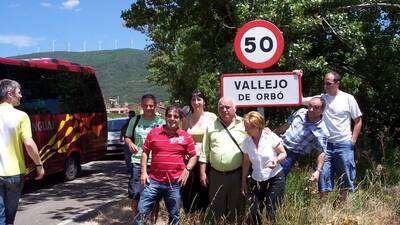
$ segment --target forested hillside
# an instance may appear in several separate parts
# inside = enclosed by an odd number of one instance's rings
[[[106,101],[110,98],[114,98],[119,96],[121,103],[126,102],[137,102],[144,93],[154,93],[159,100],[166,100],[168,96],[165,88],[155,85],[147,80],[146,78],[149,74],[146,68],[149,58],[149,53],[143,50],[129,49],[119,49],[117,50],[91,51],[89,52],[67,52],[61,51],[37,53],[12,57],[13,58],[54,58],[67,60],[76,63],[93,67],[96,70],[104,97]]]

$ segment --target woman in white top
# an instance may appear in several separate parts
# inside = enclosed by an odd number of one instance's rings
[[[266,208],[266,216],[273,224],[275,220],[275,212],[277,208],[283,201],[285,186],[285,177],[280,163],[286,158],[286,153],[282,143],[282,139],[268,129],[265,129],[265,121],[260,113],[253,111],[244,116],[244,121],[245,129],[248,135],[243,144],[243,156],[242,179],[242,194],[245,195],[247,191],[247,178],[249,171],[250,163],[253,170],[251,176],[254,184],[252,192],[253,196],[251,206],[252,224],[261,224],[261,214],[263,209]]]
[[[193,138],[195,142],[195,147],[198,156],[202,149],[202,142],[204,134],[208,125],[212,124],[216,120],[217,116],[211,112],[207,112],[206,109],[207,104],[206,99],[203,93],[198,90],[194,90],[191,95],[190,100],[190,110],[185,119],[183,119],[182,128],[188,132]],[[200,165],[196,164],[183,190],[183,207],[186,213],[198,211],[205,211],[208,206],[208,190],[202,187],[200,183],[199,172],[199,166]]]

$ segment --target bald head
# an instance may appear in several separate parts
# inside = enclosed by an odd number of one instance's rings
[[[219,115],[221,119],[227,126],[231,124],[233,121],[236,115],[236,106],[233,100],[233,99],[227,97],[223,97],[219,100],[218,105],[218,109]]]

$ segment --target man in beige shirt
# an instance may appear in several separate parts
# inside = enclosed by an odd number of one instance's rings
[[[243,213],[244,205],[243,197],[241,194],[241,177],[242,155],[241,149],[239,149],[247,135],[244,128],[243,119],[236,115],[236,107],[232,99],[223,97],[219,101],[218,106],[219,118],[207,128],[203,141],[203,150],[199,157],[200,167],[200,181],[203,186],[209,185],[209,196],[211,212],[213,213],[214,219],[226,218],[230,222],[234,222],[235,219],[240,221],[240,218]],[[206,173],[207,164],[210,164],[210,172]],[[236,140],[237,145],[230,136],[227,130],[231,133],[232,137]]]

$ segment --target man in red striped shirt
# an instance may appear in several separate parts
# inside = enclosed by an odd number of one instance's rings
[[[141,195],[138,207],[138,211],[133,224],[137,225],[141,224],[148,219],[153,209],[156,202],[163,198],[167,209],[169,213],[169,224],[179,224],[179,213],[181,202],[180,188],[185,185],[190,172],[196,163],[197,158],[194,146],[194,141],[190,135],[185,131],[179,128],[180,115],[178,106],[171,106],[166,109],[166,125],[152,129],[148,135],[145,142],[142,147],[143,151],[141,161],[141,182],[145,187]],[[147,173],[147,160],[150,153],[152,154],[152,159],[150,169],[150,174]],[[189,158],[187,164],[184,163],[186,158]]]

